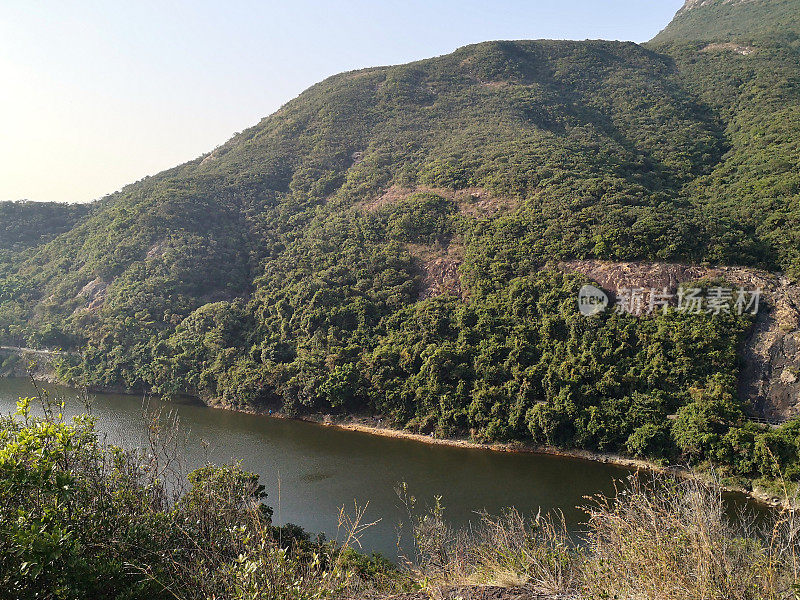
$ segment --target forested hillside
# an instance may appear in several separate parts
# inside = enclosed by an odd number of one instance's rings
[[[769,44],[779,41],[784,44],[796,42],[800,36],[800,22],[798,18],[798,5],[796,0],[688,0],[669,25],[654,38],[653,42],[660,43],[672,41],[684,42],[688,41],[747,42],[759,41]]]
[[[11,251],[17,252],[26,248],[40,245],[73,228],[77,222],[88,214],[92,207],[84,204],[68,204],[49,202],[40,202],[18,201],[16,202],[0,202],[0,252]]]
[[[577,312],[576,295],[585,278],[552,269],[557,259],[660,260],[749,266],[800,275],[800,59],[795,33],[800,0],[772,0],[691,2],[652,43],[541,41],[487,42],[407,65],[366,69],[330,77],[205,156],[130,186],[98,203],[70,229],[50,242],[30,228],[30,249],[18,251],[0,274],[0,343],[71,347],[83,356],[60,375],[75,383],[198,395],[209,402],[299,412],[378,413],[411,430],[489,440],[519,440],[725,465],[731,476],[800,476],[796,424],[769,433],[745,421],[749,399],[737,397],[738,349],[751,321],[747,316],[662,313],[644,318],[608,313],[588,320]]]

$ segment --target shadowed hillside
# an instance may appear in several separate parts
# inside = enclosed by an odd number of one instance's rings
[[[13,250],[18,251],[32,246],[36,246],[52,239],[57,236],[70,230],[78,221],[89,213],[91,206],[84,204],[72,204],[19,201],[17,202],[0,202],[0,252]]]

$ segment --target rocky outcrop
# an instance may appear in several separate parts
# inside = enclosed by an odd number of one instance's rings
[[[101,308],[105,301],[109,284],[100,278],[96,278],[85,285],[77,295],[86,301],[85,309],[94,310]]]
[[[451,243],[445,246],[432,246],[417,244],[407,244],[408,252],[415,258],[422,277],[422,288],[419,295],[419,300],[446,294],[462,297],[466,297],[466,291],[462,288],[459,269],[463,261],[463,247],[459,244]]]
[[[800,286],[782,275],[740,267],[716,267],[662,263],[632,262],[616,263],[592,260],[562,261],[558,266],[563,271],[583,274],[612,295],[618,290],[640,288],[660,290],[667,289],[674,294],[680,284],[705,279],[721,279],[733,286],[749,290],[762,289],[760,304],[753,327],[745,339],[741,353],[744,365],[740,373],[739,390],[742,397],[750,399],[756,415],[772,420],[800,416]]]
[[[746,45],[738,44],[731,42],[720,43],[712,43],[707,45],[699,51],[708,53],[717,52],[732,52],[744,56],[748,56],[753,54],[756,52],[756,48]]]

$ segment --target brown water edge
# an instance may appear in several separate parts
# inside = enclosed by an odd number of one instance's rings
[[[571,536],[583,540],[586,517],[583,507],[595,496],[613,497],[618,482],[623,485],[631,471],[617,466],[570,459],[425,444],[320,425],[297,419],[279,419],[236,411],[213,411],[200,401],[176,398],[172,403],[143,395],[91,394],[88,411],[96,418],[98,432],[110,443],[129,449],[148,447],[151,419],[173,426],[181,455],[175,481],[185,481],[185,474],[206,464],[240,464],[245,470],[257,474],[268,492],[276,524],[295,523],[336,540],[341,532],[338,517],[343,509],[351,515],[355,506],[368,511],[365,522],[375,523],[361,535],[362,548],[396,558],[408,553],[410,516],[396,493],[403,484],[418,501],[413,513],[422,515],[437,497],[445,500],[447,523],[456,530],[468,530],[482,514],[499,515],[512,506],[527,516],[552,513],[563,516]],[[64,398],[66,418],[85,412],[84,394],[66,388],[43,385],[36,391],[28,379],[0,380],[0,415],[14,412],[17,398],[39,396],[46,390],[53,399]],[[729,506],[763,514],[760,506],[735,498]],[[41,412],[38,401],[31,406],[37,414]],[[403,546],[397,547],[402,525]]]
[[[697,478],[718,486],[728,494],[741,495],[758,504],[771,509],[793,510],[800,508],[799,500],[788,496],[780,497],[761,488],[747,489],[743,487],[722,485],[710,475],[687,467],[674,465],[662,466],[651,461],[614,454],[531,444],[517,441],[505,443],[495,442],[487,443],[465,438],[440,438],[384,426],[382,418],[365,415],[336,416],[328,414],[312,414],[297,416],[267,409],[258,409],[205,400],[194,394],[182,394],[183,398],[203,405],[213,409],[286,420],[294,420],[382,437],[409,440],[424,444],[513,453],[523,453],[558,457],[612,465],[638,472],[643,471],[682,478]],[[110,386],[89,388],[87,392],[140,395],[129,390]],[[34,381],[65,386],[75,390],[80,389],[53,380],[52,376],[42,376],[37,372],[29,372],[28,377]],[[148,397],[161,398],[156,394],[147,393]]]
[[[191,396],[212,409],[264,416],[270,418],[301,421],[348,431],[353,431],[381,437],[409,440],[424,444],[503,452],[552,456],[590,462],[614,465],[636,472],[645,471],[653,474],[668,475],[683,479],[696,478],[721,488],[724,493],[744,496],[751,501],[772,509],[794,510],[800,508],[798,499],[787,496],[782,498],[759,488],[749,490],[743,487],[723,485],[714,479],[712,474],[701,472],[688,467],[672,465],[665,466],[649,461],[611,453],[595,452],[577,449],[565,449],[549,446],[531,444],[518,441],[504,443],[498,442],[478,442],[468,438],[437,438],[432,435],[421,434],[382,425],[383,418],[361,415],[336,416],[328,414],[289,415],[279,411],[234,407],[219,403],[208,403],[199,398]]]

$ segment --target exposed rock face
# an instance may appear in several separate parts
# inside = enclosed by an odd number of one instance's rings
[[[744,56],[749,56],[757,51],[754,47],[729,42],[724,43],[712,43],[707,45],[701,49],[701,52],[732,52]]]
[[[418,262],[423,279],[423,288],[420,293],[419,300],[445,294],[466,297],[466,294],[462,287],[458,270],[463,261],[463,248],[458,244],[452,243],[445,247],[428,246],[416,244],[409,244],[408,249],[410,253]]]
[[[761,303],[753,328],[748,334],[741,352],[744,363],[739,382],[740,395],[751,400],[754,409],[758,415],[770,418],[785,418],[800,415],[800,289],[800,285],[794,284],[786,277],[757,270],[738,267],[708,267],[676,264],[635,262],[615,263],[592,260],[559,262],[559,269],[583,274],[611,293],[623,288],[667,289],[674,293],[680,284],[705,279],[722,279],[735,286],[749,290],[762,289]]]
[[[85,285],[78,294],[85,298],[87,303],[86,307],[90,310],[95,310],[102,307],[105,301],[107,290],[109,284],[100,278],[96,278]]]

